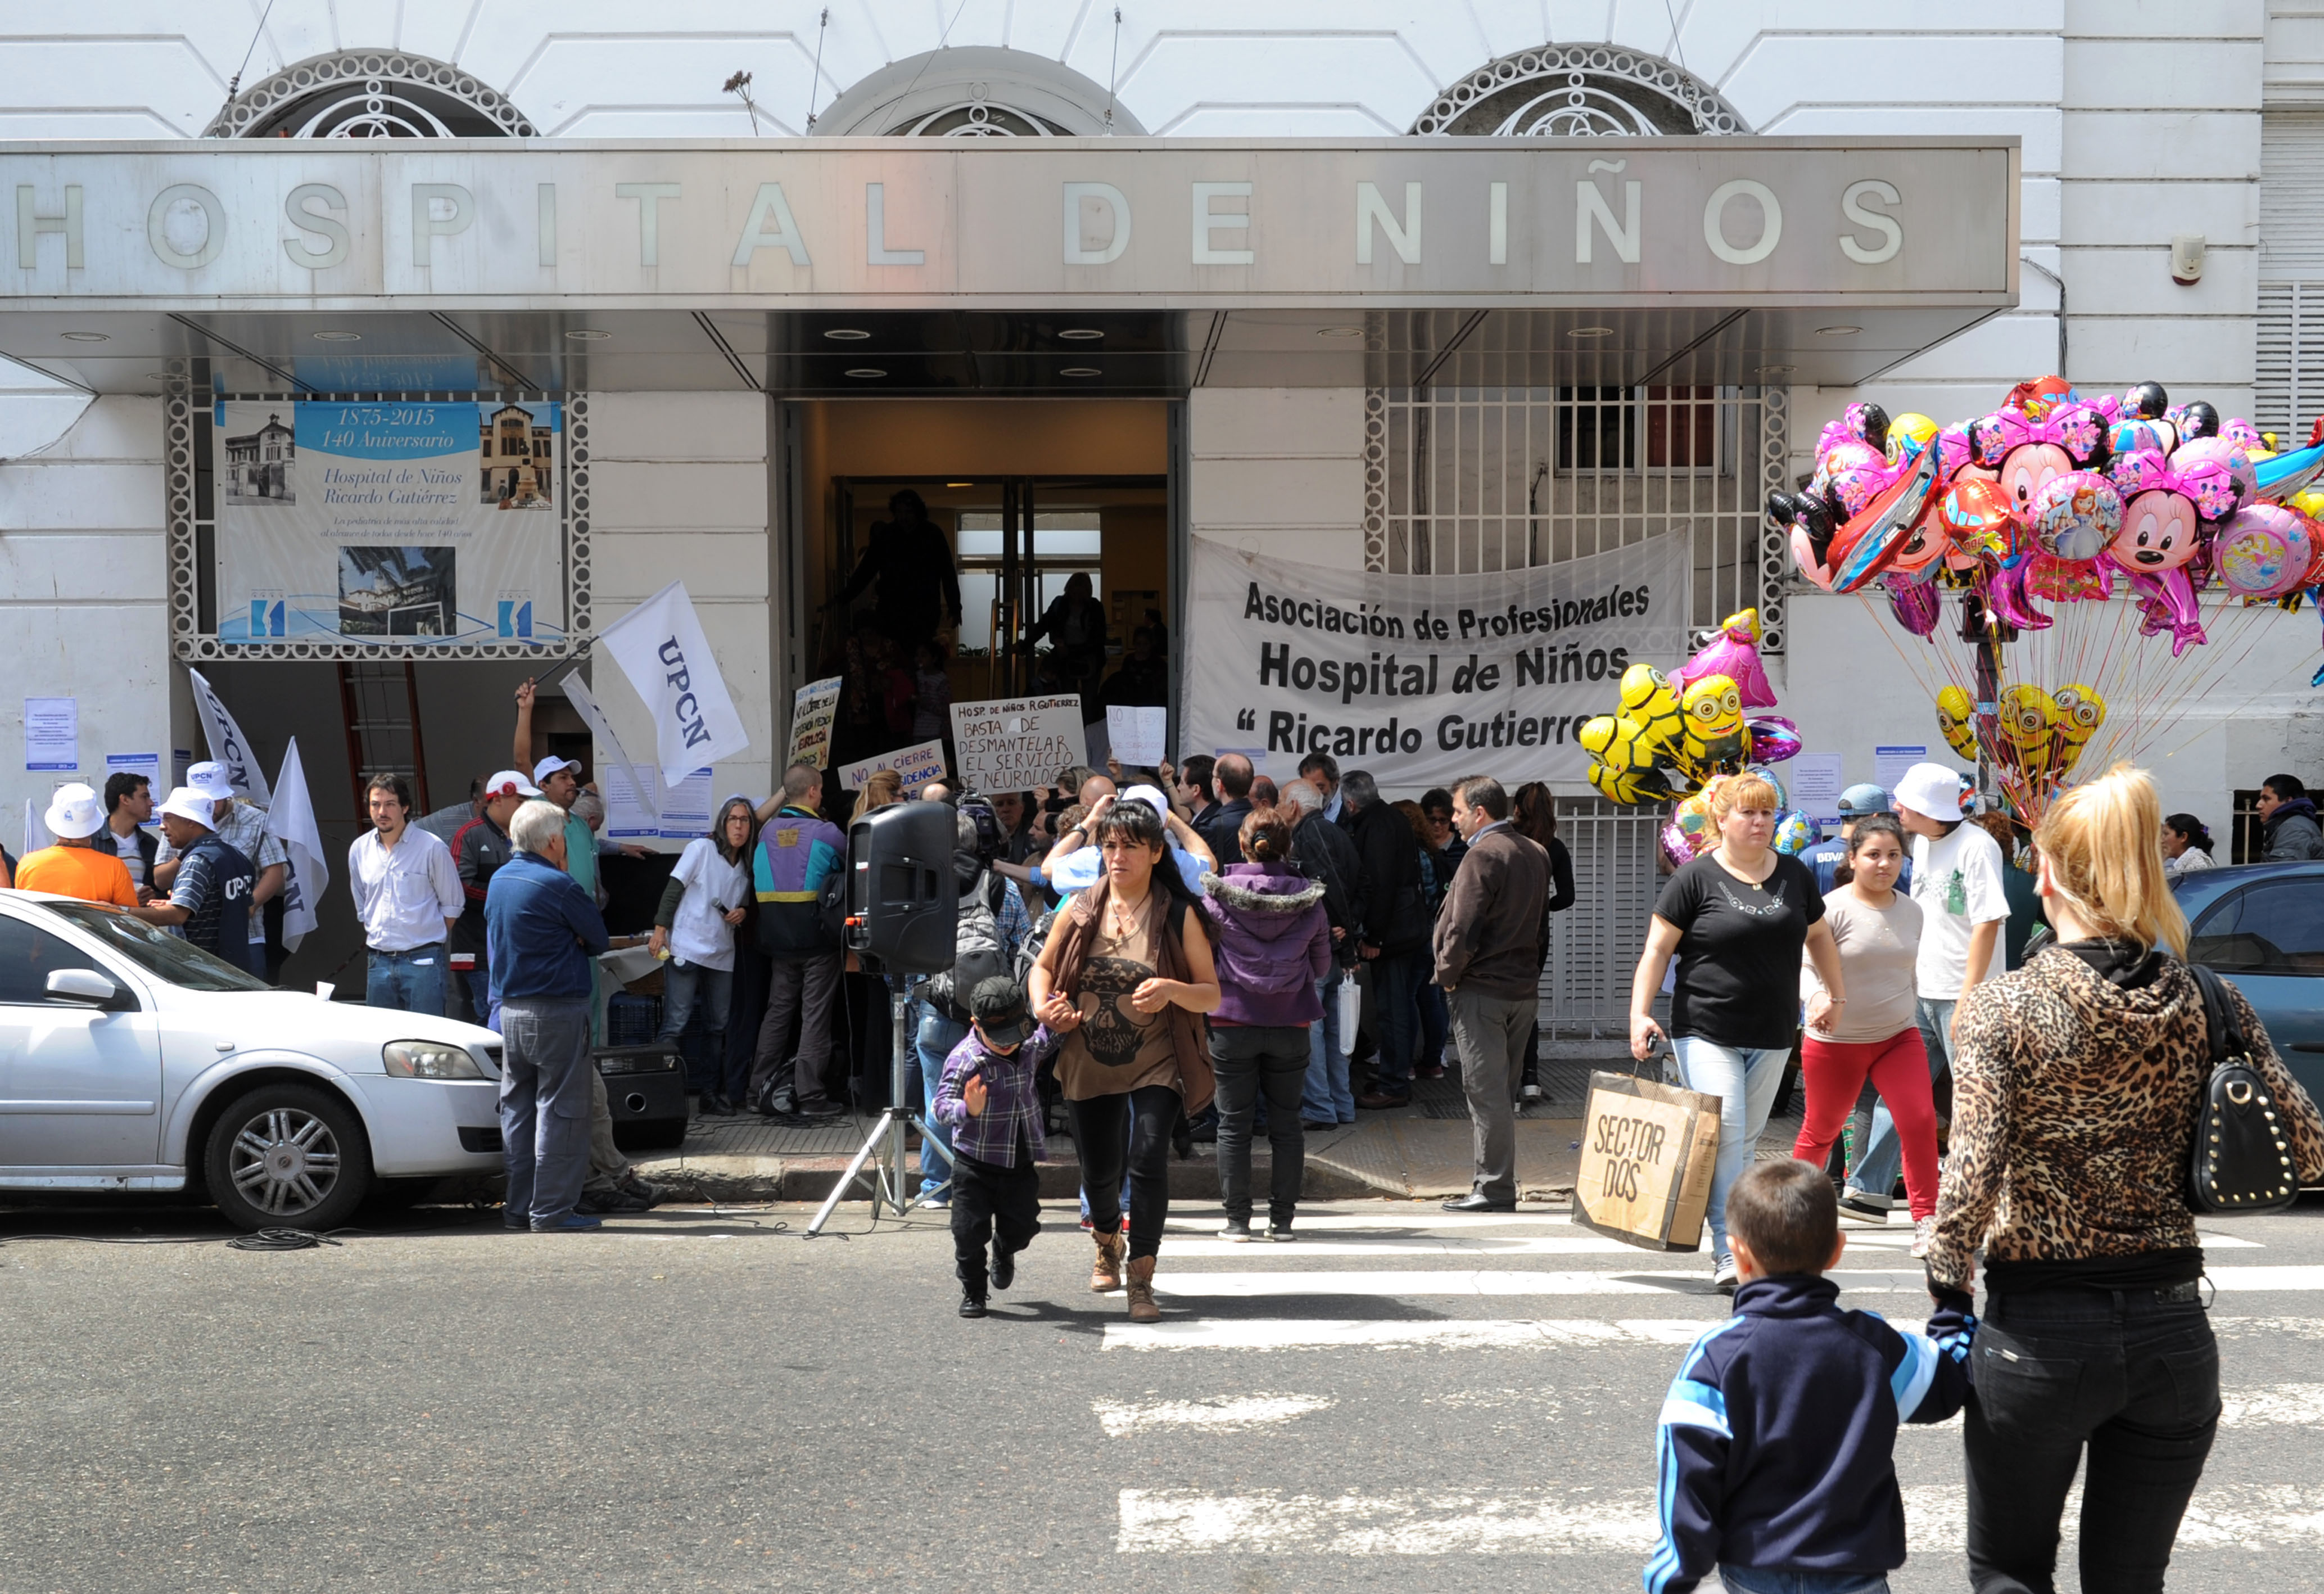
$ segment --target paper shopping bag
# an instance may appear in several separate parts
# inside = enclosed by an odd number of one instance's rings
[[[1720,1144],[1720,1101],[1717,1097],[1620,1073],[1594,1072],[1587,1099],[1572,1216],[1575,1223],[1645,1249],[1692,1252],[1700,1248],[1703,1221]]]

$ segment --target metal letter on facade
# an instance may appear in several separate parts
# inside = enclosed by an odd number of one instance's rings
[[[34,189],[31,185],[18,185],[16,191],[19,268],[30,271],[37,266],[37,235],[43,233],[61,233],[65,238],[68,270],[83,269],[82,188],[78,184],[64,187],[64,210],[61,216],[37,215]]]
[[[466,187],[447,183],[416,183],[411,185],[412,264],[424,268],[432,264],[432,239],[437,236],[449,236],[467,231],[475,218],[474,197]],[[433,205],[439,199],[452,206],[451,216],[439,219],[434,215]]]
[[[1251,221],[1248,214],[1214,214],[1210,207],[1214,197],[1250,197],[1253,191],[1252,182],[1195,182],[1192,183],[1192,263],[1195,264],[1255,264],[1255,252],[1249,249],[1220,249],[1213,247],[1211,238],[1214,231],[1240,229],[1247,234]]]
[[[1842,253],[1857,264],[1880,264],[1893,259],[1901,252],[1904,233],[1896,219],[1884,213],[1866,208],[1863,202],[1868,197],[1893,206],[1901,203],[1901,192],[1892,184],[1877,179],[1855,181],[1843,192],[1841,207],[1844,217],[1855,226],[1881,235],[1886,242],[1875,248],[1865,248],[1853,235],[1843,234],[1839,241]]]
[[[293,263],[313,271],[339,265],[348,257],[351,238],[346,225],[308,207],[316,200],[327,209],[344,211],[349,207],[343,191],[328,184],[307,183],[294,188],[287,197],[284,208],[286,217],[299,231],[325,238],[327,246],[317,251],[299,239],[283,240],[283,250]]]
[[[1733,265],[1754,265],[1772,254],[1782,238],[1782,209],[1775,193],[1765,184],[1749,179],[1729,180],[1714,189],[1703,207],[1703,235],[1706,244],[1718,259]],[[1747,196],[1757,200],[1763,210],[1763,230],[1757,241],[1747,246],[1738,247],[1727,241],[1723,225],[1725,209],[1732,199]]]
[[[756,250],[777,246],[787,250],[795,267],[809,266],[809,256],[779,182],[761,183],[730,263],[736,267],[750,267]]]
[[[1377,185],[1370,182],[1358,182],[1356,202],[1356,260],[1359,264],[1372,264],[1375,226],[1386,232],[1389,244],[1400,261],[1406,264],[1419,264],[1422,250],[1423,185],[1416,180],[1405,183],[1405,215],[1402,226],[1389,210]]]
[[[1628,265],[1640,263],[1640,224],[1642,184],[1637,180],[1625,181],[1625,217],[1618,225],[1593,176],[1576,182],[1575,262],[1581,265],[1593,263],[1593,225],[1603,228],[1619,260]],[[1628,162],[1592,161],[1590,168],[1593,173],[1602,169],[1619,173]]]
[[[633,198],[639,202],[640,262],[642,266],[659,266],[659,202],[663,199],[678,199],[681,194],[681,185],[674,182],[624,182],[615,184],[616,198]]]
[[[150,245],[158,259],[171,266],[189,271],[204,267],[218,258],[227,244],[226,214],[220,199],[207,188],[191,184],[178,184],[163,189],[149,207],[147,229]],[[167,236],[168,216],[172,207],[180,203],[192,203],[203,212],[207,230],[201,246],[191,252],[180,252]],[[77,231],[69,236],[69,263],[78,264],[74,245]],[[78,217],[78,205],[69,203],[68,214]],[[23,190],[20,189],[20,212]],[[69,198],[77,197],[69,189]]]
[[[1103,265],[1120,258],[1129,245],[1131,234],[1131,210],[1127,198],[1117,186],[1102,182],[1066,182],[1063,184],[1063,263],[1068,265]],[[1081,207],[1085,199],[1105,206],[1110,217],[1110,242],[1096,249],[1084,247]]]
[[[887,246],[883,183],[873,182],[865,184],[866,203],[867,264],[878,266],[919,266],[925,263],[925,251],[918,249],[891,249]]]

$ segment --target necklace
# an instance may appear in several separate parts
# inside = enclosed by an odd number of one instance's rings
[[[1141,898],[1134,902],[1126,902],[1119,898],[1109,898],[1109,920],[1111,936],[1118,940],[1125,938],[1134,931],[1144,908],[1145,898]]]

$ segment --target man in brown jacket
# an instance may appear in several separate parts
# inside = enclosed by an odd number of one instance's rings
[[[1475,1172],[1471,1194],[1443,1203],[1448,1212],[1512,1212],[1517,1204],[1514,1104],[1527,1036],[1536,1023],[1536,983],[1551,874],[1547,852],[1509,825],[1510,800],[1498,779],[1472,775],[1453,786],[1452,822],[1470,844],[1434,924],[1434,949],[1436,982],[1446,992],[1473,1133]]]

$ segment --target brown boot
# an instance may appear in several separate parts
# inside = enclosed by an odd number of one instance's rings
[[[1134,1322],[1158,1322],[1162,1315],[1156,1299],[1152,1283],[1157,1259],[1153,1255],[1131,1259],[1129,1265],[1127,1294],[1130,1318]]]
[[[1093,1232],[1096,1256],[1090,1280],[1090,1289],[1094,1293],[1108,1293],[1123,1288],[1122,1273],[1124,1241],[1120,1233],[1108,1234]]]

